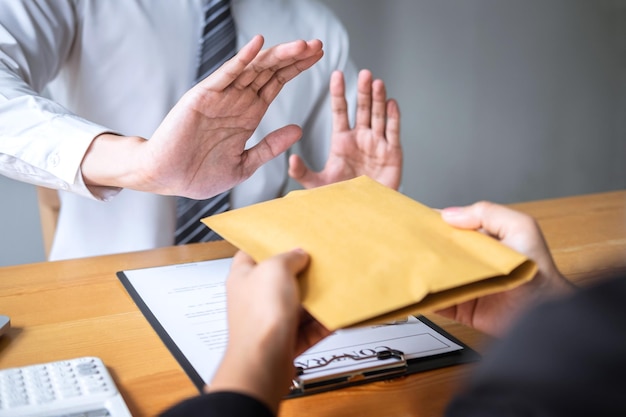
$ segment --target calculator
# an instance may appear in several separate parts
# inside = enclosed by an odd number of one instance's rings
[[[96,357],[81,357],[65,360],[0,370],[0,417],[131,417],[129,410],[102,360]]]

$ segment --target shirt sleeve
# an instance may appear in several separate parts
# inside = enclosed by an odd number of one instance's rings
[[[45,97],[45,87],[57,74],[75,43],[76,19],[73,3],[68,0],[59,0],[52,2],[38,1],[26,2],[18,1],[0,2],[0,174],[21,181],[56,189],[66,190],[92,198],[107,199],[119,191],[114,188],[99,187],[92,193],[83,182],[80,165],[88,148],[95,137],[110,130],[79,117],[53,101]]]
[[[244,394],[224,391],[200,395],[182,402],[163,413],[160,417],[189,417],[202,416],[255,417],[275,417],[267,406],[258,400]]]
[[[446,417],[499,416],[569,416],[626,415],[626,404],[623,400],[626,384],[623,374],[626,365],[626,276],[600,285],[590,290],[583,290],[570,298],[541,306],[522,319],[512,332],[488,353],[465,391],[452,402],[447,412]]]

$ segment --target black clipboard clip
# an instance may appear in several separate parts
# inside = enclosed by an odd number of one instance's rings
[[[292,381],[290,395],[306,394],[338,388],[370,380],[390,378],[406,374],[408,365],[403,352],[393,349],[385,349],[369,355],[359,356],[347,354],[335,356],[324,362],[309,367],[296,367],[296,376]],[[356,367],[348,366],[346,370],[339,370],[333,373],[321,372],[330,364],[341,360],[349,360],[352,365],[356,362],[362,362]]]

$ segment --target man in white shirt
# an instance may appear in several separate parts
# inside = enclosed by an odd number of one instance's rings
[[[173,244],[175,221],[175,194],[204,199],[233,186],[230,206],[235,208],[281,196],[286,190],[289,172],[307,188],[366,173],[396,188],[399,184],[402,157],[399,142],[399,116],[396,102],[386,99],[383,85],[366,72],[359,83],[366,91],[353,129],[347,119],[347,110],[354,109],[357,86],[356,72],[348,56],[348,37],[339,20],[322,5],[310,0],[232,0],[231,7],[237,30],[237,44],[248,60],[238,79],[225,81],[225,73],[209,78],[185,94],[194,83],[204,0],[134,0],[114,1],[80,0],[32,1],[19,0],[0,3],[0,173],[15,179],[61,190],[61,208],[50,260],[138,250]],[[199,125],[186,116],[195,115],[189,101],[198,98],[197,89],[215,93],[208,118],[212,138],[238,129],[236,143],[264,155],[222,149],[193,181],[176,181],[175,175],[164,175],[160,178],[129,178],[141,171],[127,168],[133,153],[119,152],[121,141],[145,145],[143,138],[151,138],[147,154],[153,171],[179,173],[191,170],[178,142],[166,142],[173,131]],[[272,102],[265,113],[264,103],[249,107],[254,115],[238,112],[241,96],[230,87],[255,68],[252,59],[269,65],[278,80],[285,74],[294,79],[282,88],[275,85],[265,104]],[[314,41],[296,43],[258,53],[261,40],[254,35],[262,34],[268,46],[299,39],[320,39],[324,44],[324,58],[317,55],[321,46]],[[294,124],[302,127],[303,135],[296,149],[301,158],[283,151],[301,134]],[[334,74],[332,95],[327,88],[334,69],[345,73],[345,87],[341,74]],[[279,57],[292,56],[299,62],[290,66]],[[228,128],[209,122],[226,120],[236,125]],[[189,141],[190,146],[200,147],[197,138]],[[167,152],[183,161],[166,158]],[[273,67],[279,61],[284,68]],[[240,162],[252,162],[243,168]]]

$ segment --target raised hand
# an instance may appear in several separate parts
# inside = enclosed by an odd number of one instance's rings
[[[495,238],[505,245],[526,256],[537,264],[538,271],[535,277],[529,282],[511,290],[478,298],[440,311],[437,313],[492,335],[500,335],[521,312],[540,299],[570,292],[574,287],[558,271],[538,225],[532,217],[503,206],[487,202],[479,202],[469,206],[446,208],[441,211],[442,218],[451,225],[462,228],[479,230]]]
[[[392,99],[387,99],[385,86],[382,80],[373,80],[371,72],[363,69],[359,74],[356,118],[354,127],[350,127],[343,74],[337,71],[332,74],[330,85],[333,126],[332,142],[329,157],[322,172],[315,172],[308,168],[302,159],[295,154],[290,157],[289,175],[307,189],[353,178],[362,175],[366,175],[391,188],[398,189],[401,181],[403,157],[400,141],[400,114],[397,102]]]
[[[267,136],[259,143],[246,151],[245,146],[270,104],[286,83],[317,62],[323,56],[322,43],[318,40],[306,41],[300,40],[275,46],[261,52],[263,38],[257,35],[230,60],[187,92],[169,113],[149,140],[137,137],[102,135],[95,139],[84,159],[81,168],[86,184],[93,186],[114,186],[168,195],[178,195],[198,199],[204,199],[231,188],[247,178],[261,165],[284,151],[299,139],[302,129],[294,125],[281,127]]]

